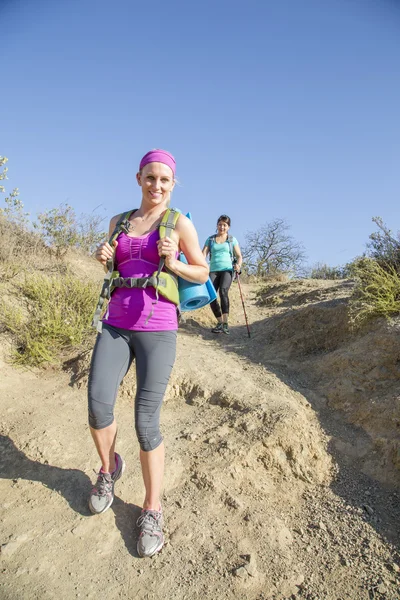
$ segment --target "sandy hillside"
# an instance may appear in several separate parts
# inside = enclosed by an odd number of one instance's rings
[[[63,370],[25,371],[15,369],[7,361],[9,345],[2,337],[0,392],[2,403],[0,473],[1,519],[1,596],[4,600],[89,598],[155,600],[227,599],[390,600],[400,599],[399,515],[400,453],[399,446],[400,402],[399,387],[400,353],[399,323],[377,323],[356,334],[347,327],[346,304],[352,282],[302,282],[281,284],[263,293],[257,285],[243,285],[253,337],[248,339],[237,287],[232,288],[232,335],[211,335],[209,309],[190,314],[179,329],[178,356],[161,418],[167,453],[163,506],[166,520],[166,544],[159,556],[144,560],[137,557],[135,524],[143,494],[133,422],[134,375],[130,373],[122,385],[116,411],[119,424],[119,452],[126,458],[127,470],[117,485],[114,506],[102,516],[91,516],[87,506],[87,496],[99,465],[87,428],[86,387],[89,352],[83,351],[66,359]]]

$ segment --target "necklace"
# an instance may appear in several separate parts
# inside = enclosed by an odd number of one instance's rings
[[[139,219],[142,221],[133,222],[129,221],[129,233],[131,233],[135,231],[139,222],[141,224],[145,221],[145,217],[140,215],[135,217],[135,215],[133,215],[135,219]],[[155,226],[154,229],[158,226],[159,222],[161,219],[161,215],[159,215],[156,219],[154,223],[144,232],[144,234],[149,233],[152,229],[153,226]]]
[[[134,231],[137,227],[137,222],[135,223],[130,221],[129,224],[129,231],[130,233]],[[144,221],[144,217],[140,216],[139,217],[141,220],[142,223]],[[136,218],[138,218],[137,216]]]

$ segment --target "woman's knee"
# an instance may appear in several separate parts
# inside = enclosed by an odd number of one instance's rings
[[[89,378],[88,391],[88,417],[90,426],[94,429],[102,429],[112,424],[114,417],[114,402],[109,400],[113,399],[110,393],[101,382]]]
[[[229,288],[221,288],[220,291],[220,295],[221,299],[228,300]]]
[[[135,427],[137,437],[141,450],[148,452],[154,450],[162,443],[163,439],[160,430],[158,426],[152,428],[141,426],[139,422]]]
[[[112,424],[114,419],[114,409],[119,385],[130,365],[131,353],[126,340],[110,327],[105,325],[102,334],[98,336],[92,358],[88,384],[88,402],[89,424],[94,429],[102,429]]]
[[[113,405],[107,404],[98,400],[92,396],[89,396],[88,411],[88,418],[90,427],[94,429],[103,429],[108,426],[112,424],[114,420],[114,416]]]
[[[221,288],[220,293],[221,305],[222,311],[224,314],[228,312],[229,308],[229,298],[228,291],[229,293],[229,288]]]

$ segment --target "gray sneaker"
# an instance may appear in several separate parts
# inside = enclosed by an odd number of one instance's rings
[[[91,491],[89,499],[89,508],[93,514],[99,514],[104,512],[112,505],[114,498],[114,487],[115,483],[122,475],[125,469],[125,462],[119,454],[115,453],[116,467],[115,471],[111,474],[99,471],[96,483]]]
[[[211,328],[211,332],[216,333],[222,333],[223,329],[223,325],[222,323],[218,323],[212,330]]]
[[[227,323],[224,323],[222,329],[223,333],[224,333],[228,335],[230,334],[229,328]]]
[[[137,520],[137,525],[140,530],[139,538],[137,544],[137,550],[140,557],[150,557],[160,551],[164,543],[164,538],[162,530],[163,520],[162,511],[160,506],[160,511],[145,509],[142,510],[141,514]]]

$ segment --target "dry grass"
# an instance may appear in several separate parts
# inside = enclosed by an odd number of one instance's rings
[[[92,335],[91,321],[98,292],[98,286],[92,282],[83,282],[68,271],[62,276],[55,274],[48,275],[40,273],[26,274],[21,282],[17,284],[16,290],[19,294],[19,303],[15,302],[15,298],[0,298],[0,326],[13,335],[16,349],[14,355],[15,362],[26,365],[37,366],[47,362],[53,363],[58,361],[62,352],[67,349],[80,346],[86,338]]]
[[[54,269],[55,263],[51,258],[47,249],[42,239],[36,234],[8,221],[4,216],[0,215],[0,276],[2,281],[14,278],[18,274],[30,269],[37,270]]]
[[[12,334],[15,348],[13,359],[18,363],[35,366],[48,362],[56,362],[64,350],[82,344],[86,336],[91,334],[91,320],[99,290],[98,283],[78,276],[70,270],[67,262],[57,260],[52,257],[40,236],[8,221],[4,216],[0,216],[0,324],[2,329]]]
[[[364,258],[359,260],[354,267],[354,271],[357,281],[355,289],[349,305],[349,312],[351,321],[354,326],[359,326],[371,318],[382,317],[388,318],[400,313],[400,277],[395,268],[390,265],[385,265],[384,269],[376,260],[369,258]]]

